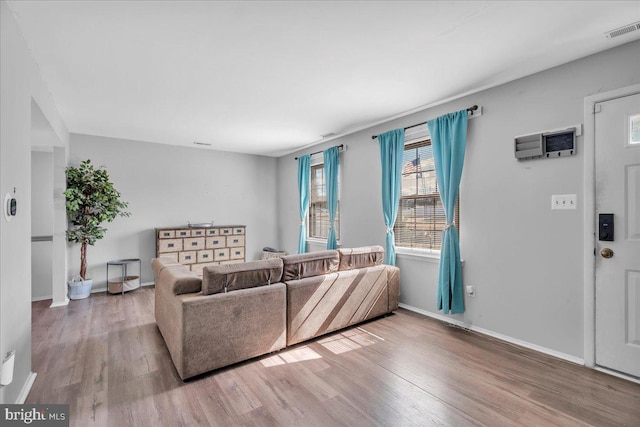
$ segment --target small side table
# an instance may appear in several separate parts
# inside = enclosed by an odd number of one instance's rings
[[[107,292],[110,294],[114,294],[121,293],[123,296],[125,292],[138,289],[141,287],[141,259],[120,259],[120,260],[107,261]],[[110,270],[116,270],[117,274],[116,275],[110,274]]]

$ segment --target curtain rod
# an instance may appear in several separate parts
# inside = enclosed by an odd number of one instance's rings
[[[335,147],[338,147],[340,151],[343,151],[344,145],[345,144],[341,144]],[[311,153],[310,156],[314,156],[313,155],[322,153],[324,151],[319,151],[317,152]],[[294,160],[298,160],[298,157],[295,157]]]
[[[477,105],[473,105],[473,106],[466,109],[467,113],[468,111],[472,117],[474,113],[474,111],[478,110],[478,106]],[[413,125],[409,126],[404,128],[405,130],[422,125],[426,124],[428,122],[423,122]],[[372,134],[371,139],[375,139],[379,136],[377,135],[373,135]]]

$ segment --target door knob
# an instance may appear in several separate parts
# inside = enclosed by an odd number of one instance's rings
[[[614,253],[610,248],[605,248],[600,251],[602,258],[609,258],[613,257]]]

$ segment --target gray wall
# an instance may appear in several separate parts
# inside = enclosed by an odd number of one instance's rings
[[[31,167],[32,190],[31,198],[32,202],[31,209],[31,234],[35,236],[52,235],[53,229],[53,152],[39,151],[31,151]]]
[[[56,109],[55,104],[41,77],[38,67],[33,59],[10,10],[5,1],[0,1],[0,194],[3,200],[6,193],[15,191],[15,196],[18,201],[18,214],[10,223],[0,216],[0,359],[12,350],[16,350],[16,360],[13,382],[9,385],[0,388],[0,403],[14,403],[25,397],[31,370],[31,218],[31,155],[31,103],[33,99],[40,107],[63,145],[68,142],[68,133]]]
[[[640,42],[635,42],[601,53],[347,136],[278,159],[279,215],[280,242],[286,251],[295,252],[297,244],[298,220],[296,168],[295,156],[339,144],[347,144],[348,150],[342,154],[341,244],[345,247],[384,243],[384,227],[381,209],[380,172],[378,146],[369,136],[393,129],[411,125],[476,104],[483,106],[483,115],[469,121],[466,158],[461,190],[461,253],[464,260],[464,283],[476,285],[476,298],[466,298],[466,314],[451,317],[463,322],[577,358],[583,357],[583,213],[582,209],[584,157],[581,151],[582,137],[578,138],[578,153],[575,157],[517,162],[513,153],[513,136],[583,123],[583,99],[587,96],[640,82]],[[400,255],[397,263],[401,270],[401,302],[424,311],[442,314],[436,310],[436,285],[438,264],[431,259]],[[551,211],[551,194],[577,193],[579,209],[567,211]]]
[[[104,165],[117,189],[121,192],[123,200],[128,202],[131,217],[117,219],[106,226],[108,230],[104,239],[88,249],[88,272],[94,279],[94,288],[104,288],[106,281],[106,262],[113,259],[126,258],[142,258],[142,282],[154,282],[149,260],[155,256],[155,227],[185,226],[188,221],[196,223],[213,221],[221,225],[247,225],[247,260],[258,259],[264,246],[277,246],[276,165],[278,159],[266,157],[127,140],[71,134],[69,164],[76,165],[89,158],[95,166]],[[69,276],[78,275],[80,250],[78,245],[72,245],[69,254]]]
[[[31,151],[31,186],[32,190],[31,199],[31,236],[53,236],[54,212],[54,187],[53,183],[54,171],[53,163],[54,159],[53,151]],[[31,269],[32,275],[31,284],[32,292],[31,297],[32,301],[52,298],[52,241],[31,242],[31,250],[32,262]]]

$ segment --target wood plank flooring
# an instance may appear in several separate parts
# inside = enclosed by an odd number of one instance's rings
[[[71,426],[484,426],[640,426],[640,385],[516,346],[453,327],[401,309],[397,313],[356,327],[182,382],[177,375],[153,317],[153,287],[122,295],[93,294],[87,300],[71,301],[68,307],[49,308],[50,301],[33,302],[33,371],[39,374],[26,403],[69,403]]]

